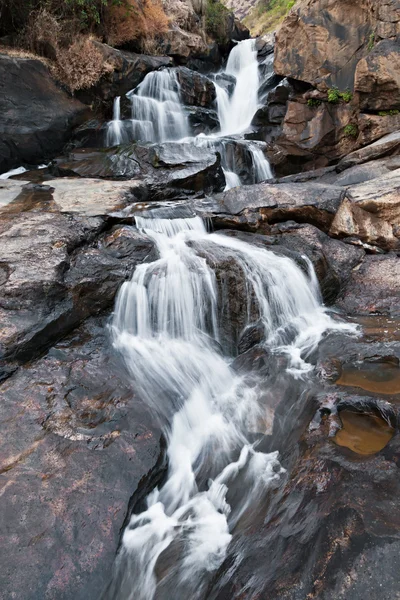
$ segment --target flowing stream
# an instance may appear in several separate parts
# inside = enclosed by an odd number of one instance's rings
[[[179,141],[190,150],[191,145],[210,148],[221,153],[221,161],[226,181],[226,190],[244,183],[241,179],[232,148],[234,144],[240,143],[248,154],[249,172],[246,177],[246,183],[256,183],[273,177],[269,163],[263,152],[264,144],[246,140],[242,135],[250,129],[253,117],[259,107],[260,72],[255,39],[238,42],[230,54],[225,68],[220,75],[229,77],[234,83],[234,88],[231,94],[215,79],[214,84],[216,91],[216,108],[221,131],[210,135],[200,134],[194,138],[191,134],[188,113],[180,98],[180,86],[175,68],[169,68],[149,73],[135,89],[128,92],[127,97],[131,103],[131,119],[121,121],[120,98],[115,98],[113,120],[107,123],[106,146],[114,146],[134,140],[143,142],[164,143]]]
[[[158,260],[138,266],[131,281],[124,283],[117,298],[112,327],[114,345],[124,358],[137,390],[161,421],[167,441],[168,470],[164,483],[147,497],[145,510],[140,514],[134,514],[124,532],[113,580],[105,597],[121,600],[204,598],[210,578],[223,561],[233,532],[240,522],[285,475],[277,452],[265,453],[258,451],[254,435],[261,439],[267,428],[261,381],[238,374],[231,366],[233,357],[221,332],[221,315],[230,299],[218,276],[218,263],[228,259],[237,270],[244,292],[244,329],[256,322],[262,324],[264,349],[286,357],[287,377],[302,377],[313,368],[307,360],[327,330],[349,329],[348,325],[332,320],[321,303],[317,280],[310,264],[298,265],[290,258],[230,236],[208,233],[200,217],[169,219],[136,217],[136,227],[154,240],[159,254]]]

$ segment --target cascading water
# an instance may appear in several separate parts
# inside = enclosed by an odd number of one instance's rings
[[[257,451],[257,444],[249,442],[249,432],[265,433],[262,396],[254,378],[249,382],[230,367],[231,358],[223,354],[219,319],[221,304],[225,303],[216,274],[209,264],[217,264],[221,254],[228,255],[242,274],[248,296],[254,299],[257,315],[248,306],[247,325],[260,318],[264,332],[264,346],[287,357],[290,372],[298,376],[310,370],[307,358],[328,329],[349,329],[348,325],[331,320],[320,302],[318,285],[312,267],[308,267],[308,273],[289,258],[229,236],[207,233],[200,218],[167,220],[136,217],[136,226],[154,240],[160,256],[155,262],[138,265],[131,281],[123,284],[117,299],[112,327],[114,346],[123,356],[139,393],[160,417],[168,443],[168,471],[164,484],[149,494],[145,511],[134,515],[124,533],[113,579],[105,597],[116,600],[203,599],[208,582],[223,560],[233,533],[241,521],[284,476],[277,452],[267,454]],[[234,486],[241,494],[231,492]]]
[[[171,69],[163,70],[149,73],[138,87],[127,95],[132,105],[132,126],[134,139],[153,142],[162,142],[181,139],[189,136],[189,129],[187,117],[180,99],[180,87],[175,70]]]
[[[182,145],[212,148],[221,153],[221,163],[226,177],[226,189],[243,184],[235,161],[230,156],[224,147],[237,143],[240,135],[250,127],[252,119],[259,106],[258,93],[260,85],[259,65],[257,57],[256,41],[252,39],[237,43],[231,52],[225,69],[222,74],[231,78],[235,83],[232,96],[215,80],[214,84],[216,89],[216,105],[220,126],[219,133],[191,137],[188,116],[180,97],[180,88],[176,69],[170,68],[149,73],[138,87],[127,94],[131,102],[131,121],[120,121],[120,99],[116,98],[114,105],[114,118],[107,126],[107,145],[109,146],[134,140],[145,142],[164,143],[180,140]],[[247,152],[251,165],[243,183],[255,183],[272,177],[270,165],[263,152],[261,145],[257,147],[254,143],[240,138],[240,144],[248,146]]]
[[[230,53],[225,71],[226,74],[232,76],[236,79],[236,84],[231,98],[229,98],[227,91],[217,86],[217,96],[218,114],[221,127],[221,134],[226,135],[239,134],[246,130],[250,125],[253,117],[258,108],[259,71],[257,57],[256,41],[252,39],[237,44]]]
[[[113,105],[113,120],[108,122],[107,126],[106,139],[106,145],[110,147],[111,146],[116,146],[129,141],[129,137],[125,129],[125,122],[121,120],[120,97],[115,97]]]

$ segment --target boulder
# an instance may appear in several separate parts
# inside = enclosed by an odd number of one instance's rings
[[[361,110],[366,110],[387,111],[400,108],[400,37],[395,40],[383,40],[377,44],[367,56],[358,62],[355,73],[354,89],[359,95],[359,101]]]
[[[104,61],[110,65],[110,73],[106,74],[96,85],[87,90],[81,90],[76,93],[77,97],[83,102],[90,104],[94,103],[107,112],[111,118],[112,102],[116,96],[122,96],[139,85],[147,74],[158,69],[172,66],[172,59],[167,56],[151,56],[120,50],[99,42],[93,42],[96,48],[101,52]]]
[[[314,182],[297,184],[291,183],[272,184],[266,183],[257,184],[250,187],[238,187],[216,195],[212,198],[197,201],[194,205],[195,210],[200,214],[210,217],[217,227],[230,227],[234,226],[238,228],[255,229],[291,219],[301,222],[306,222],[314,224],[324,230],[328,231],[339,206],[344,192],[342,188]]]
[[[346,194],[349,199],[358,206],[368,212],[398,228],[400,227],[400,169],[396,169],[389,174],[355,186],[350,186],[347,190]]]
[[[213,48],[208,45],[200,34],[192,32],[189,32],[174,24],[172,24],[168,32],[163,35],[160,41],[160,48],[162,52],[172,58],[180,64],[185,64],[189,59],[193,58],[206,57],[210,54],[212,54]]]
[[[205,108],[211,108],[214,106],[216,98],[216,92],[214,84],[209,78],[197,72],[191,70],[186,67],[179,67],[177,70],[177,77],[180,84],[180,95],[183,103],[189,106],[199,106]]]
[[[62,149],[71,134],[72,129],[89,117],[90,111],[76,99],[72,99],[55,84],[46,65],[39,60],[11,57],[0,53],[0,173],[22,164],[37,165],[54,158]]]
[[[329,305],[334,302],[342,290],[346,289],[351,278],[352,272],[363,260],[365,253],[363,249],[352,246],[331,238],[316,227],[309,224],[299,224],[291,222],[277,224],[271,228],[269,237],[273,238],[273,243],[308,257],[314,267],[320,286],[322,296],[325,303]]]
[[[357,121],[359,136],[358,134],[357,144],[359,147],[368,145],[396,131],[400,130],[400,114],[391,114],[389,113],[380,115],[367,113],[359,113]]]
[[[353,203],[346,197],[341,204],[332,224],[329,233],[332,237],[347,238],[353,238],[367,244],[380,247],[385,250],[400,248],[400,239],[394,235],[393,229],[393,225],[384,220],[377,217]]]
[[[188,115],[188,120],[192,131],[195,136],[201,133],[208,134],[219,130],[220,126],[218,116],[215,110],[208,109],[194,106],[187,109]]]
[[[304,101],[295,101],[289,100],[282,125],[281,134],[273,144],[269,152],[269,157],[278,174],[283,175],[299,170],[300,166],[310,169],[316,169],[326,166],[352,151],[357,145],[357,128],[355,137],[348,135],[345,127],[354,121],[352,107],[346,104],[331,105],[325,102],[317,106],[310,106]]]
[[[158,463],[161,451],[160,432],[132,387],[132,383],[112,345],[105,315],[88,321],[52,349],[42,358],[19,370],[0,386],[0,421],[7,424],[7,435],[1,437],[2,504],[0,557],[4,566],[0,578],[2,592],[5,597],[23,599],[44,598],[98,600],[108,582],[131,497],[140,484],[144,486]]]
[[[165,199],[184,191],[190,194],[194,192],[214,192],[221,191],[225,185],[225,181],[220,163],[220,156],[211,150],[177,142],[171,142],[157,145],[153,144],[132,144],[115,148],[100,150],[82,149],[74,151],[66,159],[62,158],[55,161],[52,170],[58,176],[62,175],[114,179],[131,179],[142,180],[135,190],[136,197],[143,197],[151,194],[151,200]]]

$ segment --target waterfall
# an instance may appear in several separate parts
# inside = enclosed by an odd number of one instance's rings
[[[110,147],[111,146],[119,145],[123,143],[127,143],[129,141],[129,137],[125,129],[125,122],[121,120],[120,97],[115,97],[113,105],[113,119],[107,123],[106,141],[106,145]]]
[[[115,98],[113,120],[108,123],[106,141],[107,147],[135,140],[143,142],[162,143],[179,140],[182,145],[190,146],[207,147],[221,153],[221,163],[226,179],[226,190],[242,184],[235,161],[225,150],[225,146],[237,142],[239,136],[249,128],[253,117],[259,106],[258,100],[260,84],[259,66],[255,39],[238,42],[231,52],[223,74],[228,75],[236,81],[231,98],[226,90],[215,81],[217,111],[221,129],[217,134],[209,135],[201,134],[194,138],[190,136],[190,130],[187,112],[181,100],[179,83],[176,68],[168,68],[148,73],[141,83],[127,94],[131,104],[131,120],[120,120],[120,98]],[[247,144],[253,176],[252,180],[247,173],[244,183],[256,183],[272,177],[271,166],[261,149],[250,142],[240,138],[240,144]]]
[[[258,108],[259,73],[257,56],[256,41],[255,39],[240,41],[231,51],[225,71],[226,74],[235,77],[236,83],[232,97],[229,99],[225,90],[223,90],[224,94],[219,90],[217,95],[218,107],[218,114],[221,126],[221,135],[227,135],[238,134],[249,128],[253,117]]]
[[[189,129],[187,117],[180,99],[180,86],[175,69],[167,69],[149,73],[138,87],[127,94],[132,106],[132,126],[134,139],[141,141],[154,142],[162,142],[181,139],[189,136]]]
[[[271,168],[269,163],[264,154],[260,148],[254,146],[250,146],[249,149],[251,153],[252,157],[254,172],[255,184],[272,178],[273,176]]]
[[[114,346],[122,355],[134,381],[136,390],[163,422],[168,445],[168,472],[165,482],[148,496],[144,512],[133,515],[123,534],[122,547],[117,559],[115,576],[106,597],[118,600],[151,600],[155,598],[204,598],[205,589],[213,573],[222,563],[234,529],[244,515],[249,513],[284,476],[277,452],[263,454],[248,440],[248,431],[264,432],[262,394],[253,376],[250,382],[235,372],[230,365],[232,358],[223,354],[219,318],[221,304],[225,303],[213,266],[223,254],[236,264],[244,279],[246,292],[254,300],[264,331],[264,346],[287,356],[290,372],[296,376],[303,375],[313,367],[306,360],[327,330],[350,328],[331,319],[321,304],[318,286],[311,263],[306,271],[289,258],[229,236],[208,233],[199,217],[184,219],[148,219],[136,216],[136,226],[154,240],[159,253],[158,260],[137,266],[131,281],[124,283],[117,298],[112,327]],[[255,318],[248,306],[247,325]],[[230,492],[235,488],[240,490],[240,495]]]

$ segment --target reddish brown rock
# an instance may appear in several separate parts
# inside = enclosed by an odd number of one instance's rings
[[[370,110],[387,111],[400,108],[400,39],[396,40],[384,40],[378,43],[366,57],[359,61],[356,68],[355,76],[354,89],[359,95],[360,108],[363,110]]]

